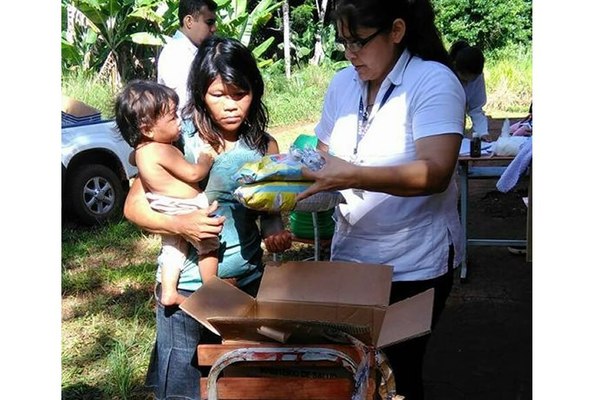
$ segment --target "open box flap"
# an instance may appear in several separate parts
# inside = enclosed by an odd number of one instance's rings
[[[283,301],[287,302],[337,304],[384,307],[388,305],[393,270],[391,266],[345,262],[305,261],[289,261],[279,266],[271,265],[266,266],[257,298],[258,301]]]
[[[426,291],[414,296],[390,305],[386,311],[383,323],[377,343],[378,348],[384,347],[422,335],[429,333],[431,329],[431,325],[434,294],[434,289],[430,289]]]
[[[207,320],[211,317],[227,316],[232,317],[243,317],[248,316],[255,304],[255,299],[246,293],[215,276],[205,283],[182,303],[178,306],[185,312],[201,323],[213,332],[219,336],[219,332]]]

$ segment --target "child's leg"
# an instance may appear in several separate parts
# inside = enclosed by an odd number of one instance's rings
[[[180,304],[186,298],[177,292],[177,287],[181,270],[178,265],[168,263],[161,266],[161,278],[162,292],[160,302],[165,306],[170,306]]]
[[[181,304],[185,300],[185,296],[180,295],[177,290],[180,273],[186,258],[188,245],[186,241],[180,237],[173,235],[163,235],[162,240],[162,250],[159,259],[161,267],[161,278],[162,292],[160,302],[165,306],[169,306]]]

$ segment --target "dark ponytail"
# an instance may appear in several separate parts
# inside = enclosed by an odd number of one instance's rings
[[[407,28],[405,39],[405,44],[409,51],[425,60],[431,60],[439,62],[449,67],[451,66],[450,60],[447,51],[444,46],[441,36],[435,24],[435,16],[433,7],[429,0],[407,0],[409,14],[405,21]]]

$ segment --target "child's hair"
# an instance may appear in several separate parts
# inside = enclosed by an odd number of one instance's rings
[[[449,51],[450,58],[452,61],[454,70],[457,72],[468,73],[477,75],[481,75],[483,73],[484,63],[485,62],[483,53],[479,48],[469,45],[466,41],[460,40],[452,45]]]
[[[152,81],[144,80],[132,80],[127,85],[117,97],[115,104],[115,115],[116,123],[122,136],[129,145],[135,148],[141,142],[141,130],[154,125],[158,119],[167,114],[170,110],[171,103],[176,108],[179,101],[178,96],[174,90],[168,87]]]
[[[216,150],[224,145],[224,141],[215,122],[211,119],[209,111],[205,103],[205,96],[211,83],[218,77],[226,84],[252,93],[252,100],[247,117],[240,127],[238,133],[238,137],[251,148],[257,150],[262,154],[266,154],[269,140],[269,136],[265,133],[268,123],[268,112],[262,100],[264,92],[264,83],[256,62],[250,50],[236,39],[219,37],[214,35],[204,40],[200,46],[191,67],[188,83],[191,100],[184,110],[184,115],[193,117],[194,124],[201,137]]]

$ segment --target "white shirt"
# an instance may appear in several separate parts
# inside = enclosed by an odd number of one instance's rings
[[[163,48],[158,59],[157,82],[175,90],[179,97],[178,115],[181,117],[181,111],[188,101],[189,97],[187,86],[188,77],[191,65],[197,52],[197,48],[190,39],[178,30]]]
[[[339,204],[336,213],[336,228],[332,242],[331,259],[338,260],[393,265],[394,269],[393,280],[423,280],[440,276],[448,270],[448,244],[455,244],[455,267],[459,264],[464,253],[462,232],[457,209],[457,187],[452,183],[445,192],[428,196],[404,197],[381,193],[349,189],[342,192],[348,204]],[[369,119],[371,124],[357,148],[356,163],[368,166],[396,165],[416,159],[415,140],[437,134],[454,133],[463,135],[465,94],[459,81],[450,69],[436,62],[425,61],[405,51],[382,84]],[[367,83],[360,80],[353,67],[348,67],[335,75],[326,94],[322,117],[315,129],[316,136],[329,147],[330,153],[346,160],[352,160],[357,141],[358,111],[360,97],[367,98]],[[381,103],[385,93],[393,82],[396,86],[382,108]]]
[[[473,132],[481,136],[488,134],[488,121],[483,111],[483,106],[487,103],[485,84],[483,73],[471,81],[463,85],[466,98],[466,110],[471,120],[473,128]]]

